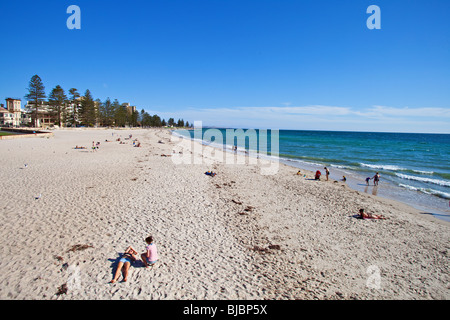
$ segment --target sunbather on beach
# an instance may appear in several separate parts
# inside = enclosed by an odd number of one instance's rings
[[[125,251],[121,258],[119,262],[114,276],[110,283],[115,283],[118,279],[120,275],[121,270],[122,271],[123,277],[123,282],[126,282],[127,280],[129,269],[131,265],[131,262],[136,260],[135,254],[136,255],[139,253],[130,246],[125,250]]]
[[[381,215],[378,215],[368,214],[364,212],[364,209],[360,209],[359,212],[359,218],[364,219],[387,219],[387,218]]]

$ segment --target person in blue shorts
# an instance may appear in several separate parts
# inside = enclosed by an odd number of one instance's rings
[[[115,283],[118,279],[120,275],[121,270],[122,271],[123,277],[123,282],[127,281],[128,272],[132,262],[136,260],[135,254],[136,255],[139,253],[130,246],[125,250],[125,251],[120,260],[119,261],[115,274],[113,278],[110,282],[111,283]]]

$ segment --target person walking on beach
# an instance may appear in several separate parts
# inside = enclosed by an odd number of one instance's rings
[[[132,262],[136,260],[135,254],[136,255],[139,253],[130,246],[125,250],[125,251],[120,260],[119,261],[115,274],[113,278],[110,282],[111,283],[115,283],[118,279],[120,275],[121,270],[122,271],[123,277],[123,282],[127,282],[128,273]]]
[[[380,177],[379,173],[378,172],[373,176],[374,182],[374,186],[378,186],[378,184]]]
[[[328,181],[330,171],[329,173],[329,171],[327,167],[324,167],[325,172],[326,176],[326,180]]]
[[[366,185],[369,186],[369,181],[372,179],[369,177],[367,177],[365,181],[366,181]]]
[[[155,264],[158,260],[158,256],[157,249],[156,245],[153,242],[154,240],[152,236],[148,236],[145,240],[147,244],[146,248],[146,252],[142,253],[141,256],[143,262],[146,268],[147,268],[151,265]]]

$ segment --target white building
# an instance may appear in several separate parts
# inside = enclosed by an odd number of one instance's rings
[[[21,110],[21,99],[6,98],[6,107],[0,107],[0,126],[17,127],[27,125],[31,120],[25,112]]]

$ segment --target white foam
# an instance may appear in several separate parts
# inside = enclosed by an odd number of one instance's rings
[[[379,169],[395,171],[402,170],[407,170],[407,169],[393,165],[382,165],[384,164],[378,165],[374,165],[370,164],[360,163],[361,166],[370,168],[375,169]]]
[[[450,181],[441,180],[428,178],[413,176],[408,175],[399,173],[396,173],[396,176],[402,179],[413,180],[428,183],[430,183],[443,186],[450,186]]]
[[[428,194],[438,196],[445,199],[450,199],[450,194],[448,193],[435,190],[432,189],[418,188],[408,185],[403,184],[399,184],[399,186],[414,191],[419,191]]]

